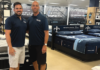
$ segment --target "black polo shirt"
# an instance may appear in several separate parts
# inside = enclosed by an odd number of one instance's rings
[[[19,16],[18,18],[15,14],[10,17],[6,19],[5,28],[7,30],[11,30],[11,35],[10,33],[11,38],[11,42],[13,47],[20,47],[24,46],[25,40],[25,35],[27,27],[26,20],[22,18],[22,20],[19,19]]]
[[[46,18],[47,17],[45,17],[40,13],[36,16],[34,16],[34,15],[29,18],[27,22],[27,27],[29,31],[29,44],[32,45],[43,45],[44,43],[44,36],[45,38],[44,30],[48,30],[48,22]]]

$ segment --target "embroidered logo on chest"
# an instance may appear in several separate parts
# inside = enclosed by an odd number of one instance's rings
[[[25,23],[26,23],[26,21],[22,21]]]
[[[36,20],[36,21],[41,22],[41,20],[37,19]]]

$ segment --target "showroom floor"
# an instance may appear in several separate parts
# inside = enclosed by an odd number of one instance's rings
[[[68,56],[68,55],[56,50],[51,50],[48,46],[47,50],[48,48],[47,53],[47,70],[91,70],[91,68],[95,66],[100,65],[100,60],[88,62],[84,62],[74,58],[70,56]]]

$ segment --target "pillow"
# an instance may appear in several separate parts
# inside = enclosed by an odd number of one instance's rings
[[[83,32],[81,31],[74,31],[75,36],[76,35],[79,34],[83,34]]]
[[[100,33],[100,30],[98,29],[91,29],[87,31],[90,33]]]
[[[57,34],[62,35],[71,35],[75,34],[71,31],[60,31],[58,32],[57,33]]]
[[[57,32],[57,34],[62,35],[72,35],[83,34],[83,32],[79,31],[59,31],[61,32]]]

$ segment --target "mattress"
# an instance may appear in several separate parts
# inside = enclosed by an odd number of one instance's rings
[[[60,34],[65,35],[71,35],[76,34],[74,35],[79,34],[83,34],[82,30],[78,31],[60,31],[56,33],[58,34],[62,35]],[[52,39],[52,30],[49,30],[49,37],[48,41],[50,41],[51,43]]]
[[[83,32],[81,31],[60,31],[58,32],[57,33],[57,34],[62,35],[74,35],[79,34],[83,34]]]
[[[5,35],[0,35],[0,70],[8,70],[9,69],[8,58],[7,46],[8,47],[6,40]],[[26,49],[25,53],[26,51],[25,56],[25,63],[19,67],[22,68],[19,70],[24,70],[22,69],[26,67],[29,68],[30,68],[29,64],[30,64],[29,59],[29,57],[28,46],[24,46],[27,47],[24,49]],[[25,39],[25,45],[28,45],[29,40],[27,39]],[[27,67],[28,65],[29,67]],[[26,66],[25,67],[25,65],[26,65]],[[32,69],[30,69],[30,70],[31,70]]]
[[[99,38],[100,34],[100,33],[88,33],[89,35],[98,36]]]
[[[65,35],[56,35],[55,39],[55,43],[67,48],[71,49],[78,52],[85,54],[97,54],[97,51],[100,47],[100,38],[98,37],[91,36],[83,34],[79,35],[69,35],[71,36]]]
[[[5,35],[0,35],[0,47],[7,47],[8,46],[6,40]],[[25,45],[28,45],[29,41],[28,39],[25,39]]]
[[[100,33],[100,29],[91,29],[87,31],[90,33]]]
[[[9,68],[9,64],[8,61],[9,63],[8,58],[9,60],[8,56],[7,47],[0,47],[0,69],[5,69]],[[19,67],[23,67],[25,65],[30,65],[29,59],[29,55],[28,46],[24,47],[26,48],[25,53],[25,60],[24,64]]]

